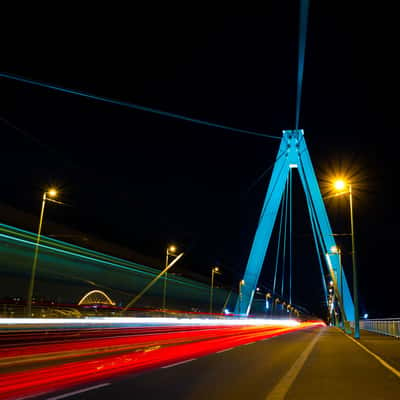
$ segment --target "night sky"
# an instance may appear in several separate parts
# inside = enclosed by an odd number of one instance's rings
[[[219,265],[224,274],[217,278],[223,286],[237,285],[243,274],[270,175],[257,180],[274,161],[280,141],[193,124],[0,78],[1,108],[0,114],[2,186],[1,202],[35,215],[39,213],[41,193],[52,183],[61,189],[60,198],[72,207],[48,206],[47,218],[162,260],[167,244],[174,243],[187,254],[178,271],[190,270],[208,276],[212,266]],[[230,126],[280,136],[282,129],[294,129],[297,76],[298,2],[268,2],[263,13],[228,16],[187,12],[129,13],[119,10],[88,19],[75,13],[68,18],[16,20],[10,29],[7,43],[2,51],[2,70],[7,73]],[[397,250],[400,226],[397,202],[399,76],[397,12],[391,9],[359,2],[360,7],[312,1],[310,8],[300,126],[304,131],[311,157],[323,190],[332,174],[346,173],[353,181],[356,239],[360,285],[360,311],[373,317],[398,316]],[[322,287],[306,206],[299,179],[294,175],[294,302],[318,312],[322,298]],[[327,201],[328,213],[334,233],[349,233],[349,208],[345,197]],[[274,253],[272,249],[268,254],[260,282],[266,287],[271,287]],[[343,248],[346,274],[351,273],[350,238],[340,236],[337,243]]]

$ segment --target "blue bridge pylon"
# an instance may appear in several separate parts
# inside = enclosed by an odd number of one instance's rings
[[[342,270],[343,282],[340,282],[340,260],[338,254],[332,254],[331,249],[336,245],[316,176],[306,144],[303,130],[284,130],[265,200],[247,264],[241,287],[241,294],[238,298],[235,309],[235,313],[245,315],[249,314],[260,273],[262,268],[281,201],[290,169],[297,169],[309,204],[310,217],[315,226],[320,247],[326,258],[326,268],[333,282],[337,297],[343,292],[343,299],[339,298],[339,302],[343,308],[344,318],[349,321],[354,321],[354,311],[353,302],[346,279]]]

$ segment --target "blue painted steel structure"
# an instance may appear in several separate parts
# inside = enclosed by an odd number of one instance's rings
[[[250,310],[254,295],[269,243],[289,173],[291,169],[298,169],[300,177],[308,202],[310,217],[314,222],[318,240],[318,246],[326,256],[326,268],[334,284],[336,294],[341,294],[339,289],[343,283],[343,299],[338,298],[343,307],[345,319],[350,321],[354,320],[354,309],[352,299],[346,279],[343,272],[343,282],[340,282],[340,267],[338,254],[332,254],[331,249],[335,242],[317,180],[306,144],[303,130],[285,130],[283,135],[269,185],[243,279],[244,283],[241,288],[241,301],[237,301],[235,313],[248,315]]]

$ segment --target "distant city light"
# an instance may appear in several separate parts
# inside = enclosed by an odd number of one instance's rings
[[[364,319],[367,319],[368,317],[368,313],[365,313],[364,315]]]

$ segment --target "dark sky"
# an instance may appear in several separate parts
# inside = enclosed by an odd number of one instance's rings
[[[280,141],[210,128],[1,79],[1,116],[19,130],[1,121],[2,202],[32,213],[39,213],[41,192],[51,183],[61,188],[61,197],[73,207],[48,207],[48,218],[162,259],[167,243],[175,243],[188,254],[182,267],[207,275],[214,264],[226,272],[219,279],[226,285],[237,284],[244,270],[268,182],[269,174],[254,187],[254,182],[274,161]],[[64,18],[18,18],[10,26],[2,55],[2,70],[8,73],[218,123],[279,136],[282,129],[294,129],[297,69],[298,9],[297,2],[270,2],[263,13],[234,15],[162,12],[152,13],[115,11],[89,19],[74,12]],[[331,174],[345,171],[351,176],[355,189],[355,221],[359,268],[361,313],[368,312],[372,316],[400,316],[396,299],[398,261],[394,251],[398,244],[399,220],[397,211],[398,95],[399,91],[398,30],[393,9],[361,3],[350,8],[345,2],[326,5],[312,0],[310,9],[300,127],[305,130],[306,139],[318,177],[323,183]],[[294,212],[294,300],[316,311],[322,298],[319,271],[299,179],[295,175]],[[344,198],[326,202],[333,231],[339,233],[349,232],[348,204]],[[351,273],[350,239],[341,237],[339,243],[343,249],[346,274]],[[262,277],[264,286],[271,286],[271,261],[267,261]]]

